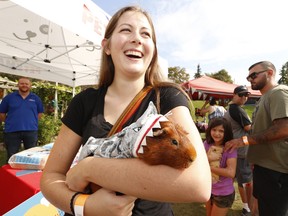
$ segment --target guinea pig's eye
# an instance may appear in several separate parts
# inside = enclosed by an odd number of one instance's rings
[[[174,145],[178,145],[178,141],[174,139],[172,141],[173,146]]]

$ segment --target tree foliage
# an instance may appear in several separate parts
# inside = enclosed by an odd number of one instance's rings
[[[45,81],[36,81],[38,82],[33,82],[33,87],[31,91],[38,95],[41,99],[44,105],[45,109],[45,113],[49,114],[53,114],[54,111],[57,107],[58,111],[59,116],[60,115],[64,113],[73,96],[72,95],[72,87],[66,86],[61,84],[57,85],[54,83],[49,82]],[[76,87],[76,93],[80,92],[80,87],[79,86],[77,89]],[[57,101],[55,101],[55,93],[57,90]]]
[[[197,71],[194,75],[194,79],[199,78],[202,76],[200,65],[199,63],[197,66]]]
[[[206,73],[206,75],[215,79],[217,79],[223,81],[227,83],[233,83],[232,79],[231,77],[225,69],[223,69],[215,73]]]
[[[286,62],[282,67],[280,73],[280,78],[278,82],[279,84],[283,84],[288,85],[288,62]]]
[[[184,82],[189,81],[190,77],[190,76],[187,72],[186,74],[186,70],[185,68],[181,68],[178,66],[176,67],[169,67],[168,70],[168,78],[176,83],[180,84]]]

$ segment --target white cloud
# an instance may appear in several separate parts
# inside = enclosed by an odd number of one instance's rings
[[[286,0],[217,0],[201,0],[185,1],[173,0],[169,1],[163,0],[153,2],[155,8],[152,14],[157,33],[159,50],[169,62],[169,66],[191,67],[194,72],[198,63],[209,71],[201,70],[204,72],[215,72],[225,68],[236,80],[245,81],[247,68],[256,61],[263,60],[263,57],[275,63],[278,70],[288,59],[288,45],[287,41],[288,35],[286,28],[286,22],[288,17]],[[274,62],[272,58],[275,54],[287,51],[286,57],[279,57],[283,62]],[[244,73],[239,80],[239,70],[237,73],[237,68]]]
[[[99,5],[108,13],[112,14],[121,7],[126,5],[133,4],[139,5],[148,11],[152,16],[156,30],[158,46],[160,55],[168,61],[169,66],[178,66],[186,68],[186,71],[189,71],[192,79],[199,63],[203,73],[207,73],[216,72],[222,69],[227,70],[237,84],[248,84],[245,78],[248,72],[248,67],[257,61],[268,60],[275,64],[276,68],[280,71],[282,65],[288,61],[288,36],[287,27],[288,14],[287,12],[288,0],[156,0],[92,0]]]

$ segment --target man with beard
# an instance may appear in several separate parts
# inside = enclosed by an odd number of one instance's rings
[[[14,154],[18,152],[21,146],[21,143],[23,143],[25,149],[31,148],[36,146],[38,138],[38,120],[41,116],[44,110],[42,102],[40,98],[35,94],[30,91],[32,85],[30,79],[25,77],[21,77],[18,81],[18,90],[4,97],[0,105],[0,115],[1,121],[5,121],[4,130],[4,145],[6,149],[7,153],[7,161]]]
[[[288,161],[287,157],[288,153],[288,87],[284,85],[278,85],[275,80],[276,70],[274,65],[268,61],[262,61],[254,64],[249,68],[249,74],[247,79],[251,84],[252,90],[260,90],[262,95],[255,108],[252,118],[252,133],[248,136],[244,136],[241,138],[231,140],[226,143],[225,150],[230,151],[236,148],[247,145],[249,146],[248,153],[248,159],[250,163],[254,164],[253,175],[253,184],[254,182],[253,195],[258,199],[259,216],[269,216],[273,215],[282,216],[288,216]]]

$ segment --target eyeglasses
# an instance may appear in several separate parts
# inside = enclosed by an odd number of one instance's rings
[[[242,96],[248,97],[249,95],[250,94],[246,92],[244,93],[238,93],[239,98],[240,97],[244,97]]]
[[[257,79],[257,77],[259,74],[267,71],[267,69],[262,71],[256,72],[254,72],[250,74],[250,75],[245,78],[249,81],[251,80],[249,79],[254,80],[256,77]]]

